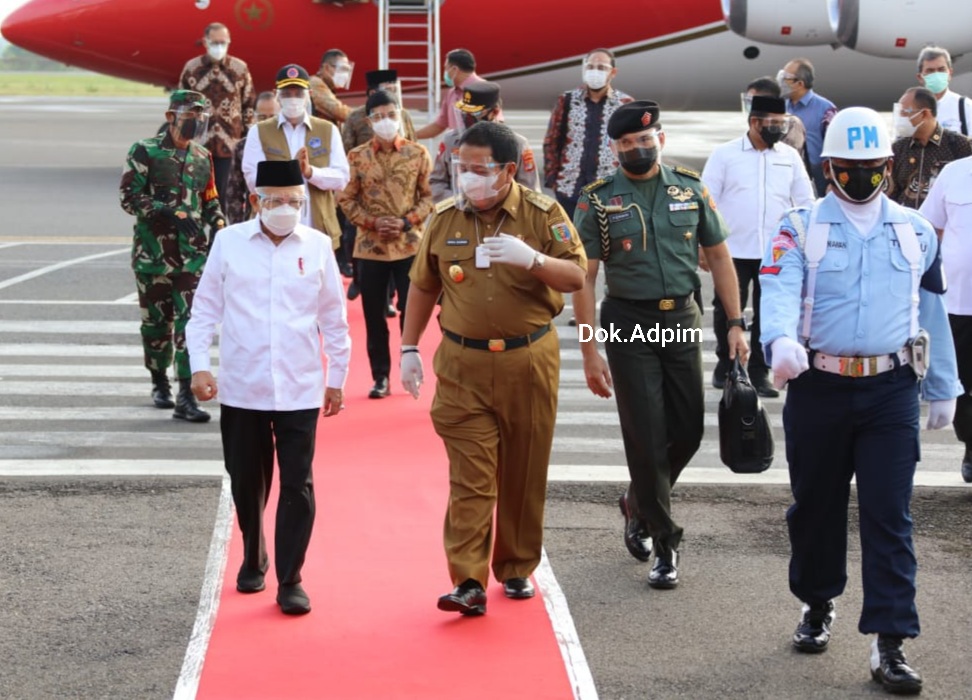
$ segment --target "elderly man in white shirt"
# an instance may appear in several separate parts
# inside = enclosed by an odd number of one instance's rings
[[[937,120],[945,128],[966,136],[972,135],[972,100],[948,89],[953,73],[952,59],[948,50],[938,46],[927,46],[920,52],[917,62],[918,72],[917,76],[919,83],[934,93],[937,101]]]
[[[972,483],[972,156],[950,162],[940,171],[919,211],[935,228],[941,240],[940,253],[947,283],[945,301],[954,342],[960,380],[965,393],[958,397],[953,425],[958,439],[966,445],[960,473],[966,483]]]
[[[760,341],[759,305],[760,301],[759,268],[765,249],[785,211],[791,207],[810,206],[813,201],[813,189],[799,153],[781,140],[787,132],[789,121],[783,99],[755,94],[752,101],[748,133],[716,148],[710,156],[701,176],[731,232],[727,240],[739,282],[741,307],[745,309],[752,284],[753,314],[751,326],[751,353],[748,363],[749,377],[760,396],[775,397],[779,395],[772,384]],[[717,340],[718,361],[711,383],[720,389],[730,368],[727,344],[727,316],[717,296],[714,300],[713,324]]]
[[[343,290],[336,260],[327,239],[297,221],[306,199],[298,161],[267,161],[259,164],[252,203],[260,218],[227,227],[216,237],[197,290],[191,317],[186,330],[194,395],[200,400],[221,400],[221,430],[225,461],[244,544],[244,558],[237,577],[237,591],[255,593],[264,590],[268,560],[263,531],[263,513],[273,475],[274,451],[278,460],[280,489],[275,530],[275,568],[278,581],[277,603],[286,615],[310,612],[310,600],[301,585],[301,572],[316,513],[311,474],[319,412],[326,417],[339,415],[351,349]],[[221,323],[219,384],[211,372],[209,353],[217,325]],[[327,364],[326,386],[322,358],[322,335]]]
[[[242,160],[242,171],[249,191],[254,194],[258,163],[266,160],[277,161],[297,160],[305,183],[308,205],[303,212],[301,223],[331,236],[333,250],[340,246],[340,227],[337,217],[335,194],[346,186],[350,178],[350,171],[339,128],[328,121],[310,115],[309,76],[300,65],[290,64],[280,69],[276,82],[276,95],[282,111],[276,118],[264,120],[253,125],[248,132]]]

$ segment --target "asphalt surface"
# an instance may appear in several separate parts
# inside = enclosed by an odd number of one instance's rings
[[[195,616],[219,496],[221,457],[217,424],[188,426],[147,405],[148,379],[141,365],[134,287],[127,261],[132,220],[118,208],[117,187],[125,152],[133,141],[155,131],[164,109],[164,100],[73,100],[0,98],[0,455],[0,698],[22,700],[57,698],[171,698]],[[564,355],[561,400],[549,488],[546,546],[552,567],[564,592],[600,698],[867,698],[882,695],[867,673],[868,640],[855,630],[861,599],[856,513],[852,510],[847,592],[840,598],[833,642],[827,654],[807,658],[788,647],[800,606],[787,590],[788,546],[784,518],[789,499],[782,457],[760,478],[731,479],[718,460],[714,414],[718,393],[709,389],[706,441],[674,493],[675,516],[686,528],[678,590],[657,592],[646,587],[648,565],[635,562],[624,550],[616,501],[625,475],[613,402],[590,398],[581,377],[578,345],[564,314],[557,320]],[[966,698],[972,696],[972,671],[965,652],[972,625],[972,491],[956,476],[961,451],[950,431],[922,434],[924,458],[913,505],[919,561],[918,602],[924,633],[907,647],[909,658],[926,678],[925,698]],[[740,114],[667,115],[668,157],[698,167],[711,147],[739,133]],[[509,123],[538,144],[546,122],[544,114],[510,112]],[[781,399],[767,401],[779,447]],[[707,374],[713,365],[711,331],[704,344]]]

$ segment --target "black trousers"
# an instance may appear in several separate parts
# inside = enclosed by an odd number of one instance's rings
[[[389,280],[393,283],[397,293],[400,329],[404,327],[404,318],[409,286],[408,274],[414,257],[390,262],[366,259],[359,260],[359,284],[366,327],[367,349],[373,380],[378,381],[389,376],[391,367],[388,322],[386,312],[388,302]]]
[[[340,247],[335,252],[337,261],[340,267],[350,263],[354,269],[354,259],[353,254],[357,231],[356,226],[347,220],[340,207],[337,211],[337,218],[341,228]],[[357,275],[353,269],[352,279],[357,282]]]
[[[217,189],[221,211],[225,213],[227,210],[227,194],[229,178],[233,161],[232,157],[221,158],[213,156],[214,172],[214,178]]]
[[[620,329],[621,342],[609,341],[604,344],[613,381],[627,463],[631,480],[629,503],[647,526],[659,555],[668,556],[680,543],[684,531],[672,518],[670,502],[671,491],[681,472],[699,448],[704,430],[704,392],[702,383],[701,318],[698,307],[693,303],[679,311],[662,311],[637,303],[604,298],[601,308],[601,327]],[[662,344],[631,340],[636,324],[646,336],[656,323],[663,329],[698,329],[698,338],[694,340]]]
[[[959,378],[963,386],[965,393],[957,399],[955,416],[953,425],[957,438],[965,444],[967,452],[972,450],[972,394],[972,348],[972,316],[949,314],[949,320],[953,337],[957,361]]]
[[[299,583],[315,515],[315,502],[312,480],[312,465],[315,447],[319,408],[291,411],[260,411],[222,405],[220,424],[226,469],[230,476],[235,507],[244,545],[244,558],[241,571],[267,570],[267,556],[263,527],[263,515],[273,479],[274,452],[279,466],[280,488],[275,527],[275,571],[280,585]]]
[[[755,381],[767,376],[768,370],[760,340],[760,318],[759,311],[761,296],[761,287],[759,281],[760,260],[742,259],[733,259],[738,280],[741,309],[745,309],[749,298],[749,289],[752,284],[753,305],[753,315],[750,330],[750,355],[747,368],[750,378]],[[713,301],[713,327],[716,338],[716,352],[720,366],[729,370],[727,314],[717,294]]]

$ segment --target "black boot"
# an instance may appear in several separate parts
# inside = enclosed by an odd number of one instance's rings
[[[199,408],[193,395],[190,388],[191,379],[179,379],[180,388],[176,400],[173,418],[186,420],[190,422],[208,422],[211,418],[210,414]]]
[[[153,388],[151,393],[155,407],[162,409],[174,408],[175,405],[172,398],[171,389],[167,374],[163,372],[151,371]]]

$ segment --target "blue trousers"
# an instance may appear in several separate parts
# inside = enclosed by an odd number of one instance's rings
[[[805,603],[821,603],[841,595],[846,585],[847,517],[851,478],[856,476],[862,556],[863,605],[858,628],[864,634],[881,633],[914,638],[920,630],[915,600],[916,558],[913,545],[910,506],[915,469],[919,457],[919,407],[916,376],[910,367],[905,366],[873,377],[861,378],[844,377],[812,369],[789,383],[783,415],[793,503],[787,513],[791,550],[789,578],[791,592]]]

